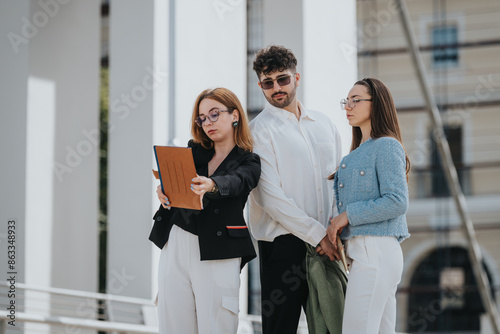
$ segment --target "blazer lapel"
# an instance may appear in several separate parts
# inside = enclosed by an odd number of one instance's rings
[[[229,171],[230,171],[236,168],[240,164],[240,160],[245,157],[244,153],[245,153],[243,149],[242,149],[237,146],[235,146],[225,159],[222,162],[211,176],[223,175]]]
[[[193,157],[195,165],[196,170],[200,169],[201,168],[205,168],[209,164],[208,163],[212,158],[215,152],[213,148],[208,150],[199,145],[200,146],[196,147],[196,151],[193,150]]]

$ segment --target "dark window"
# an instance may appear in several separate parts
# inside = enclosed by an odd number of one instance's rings
[[[458,64],[459,57],[458,54],[458,36],[457,27],[451,26],[438,26],[433,28],[432,32],[433,60],[433,64],[435,68],[455,66]]]
[[[434,250],[418,265],[412,277],[409,291],[408,332],[421,332],[480,331],[480,316],[484,311],[476,282],[468,256],[467,250],[459,247],[445,247]],[[491,277],[487,271],[488,278],[491,283]],[[495,297],[492,290],[492,297]]]
[[[457,169],[460,184],[464,193],[469,194],[469,188],[467,182],[467,170],[463,163],[463,158],[462,127],[449,127],[445,126],[444,130],[450,149],[454,164]],[[431,135],[431,141],[433,142],[431,154],[431,160],[432,196],[441,197],[450,196],[450,192],[444,172],[436,143],[432,134]]]

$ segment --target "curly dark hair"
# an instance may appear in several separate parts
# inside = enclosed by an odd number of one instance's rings
[[[253,69],[256,73],[259,79],[262,73],[266,75],[278,71],[283,71],[289,69],[295,72],[297,64],[297,60],[292,51],[282,46],[275,45],[271,45],[267,47],[260,50],[256,55],[255,59],[253,63]]]

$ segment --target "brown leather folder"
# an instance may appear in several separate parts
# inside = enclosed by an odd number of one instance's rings
[[[187,209],[202,210],[200,196],[194,193],[191,189],[192,179],[197,176],[192,153],[190,148],[163,146],[154,146],[155,155],[158,168],[158,172],[153,170],[153,173],[157,179],[160,179],[162,191],[168,198],[172,207],[185,208]]]

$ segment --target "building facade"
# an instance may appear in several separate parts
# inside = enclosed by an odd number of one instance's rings
[[[488,321],[480,316],[484,313],[467,253],[467,242],[454,202],[450,195],[432,134],[431,122],[417,80],[394,1],[379,0],[375,1],[357,0],[357,44],[359,77],[376,77],[386,83],[393,95],[398,112],[405,148],[412,164],[409,184],[410,202],[408,221],[411,238],[402,243],[405,259],[405,268],[398,294],[398,330],[405,332],[448,332],[487,333]],[[453,158],[484,259],[484,263],[497,304],[500,296],[500,140],[500,5],[497,1],[424,0],[420,1],[406,1],[417,41],[421,52],[430,86],[438,105]]]
[[[133,0],[29,0],[0,2],[0,31],[5,38],[0,43],[1,126],[2,184],[0,216],[4,222],[16,221],[18,281],[35,286],[48,286],[97,292],[98,276],[106,277],[105,288],[108,293],[154,299],[156,291],[158,252],[147,240],[152,214],[158,205],[151,170],[154,165],[152,145],[185,145],[189,137],[190,110],[197,94],[207,87],[226,86],[238,95],[252,118],[263,108],[264,100],[251,67],[255,51],[272,43],[288,46],[296,53],[302,78],[299,99],[310,108],[328,113],[342,133],[344,154],[348,151],[351,131],[338,104],[358,78],[370,76],[381,79],[391,89],[398,109],[405,147],[412,163],[408,220],[412,237],[404,242],[405,268],[398,295],[398,332],[448,332],[487,333],[487,321],[481,320],[483,311],[466,251],[466,239],[445,181],[431,133],[431,127],[402,32],[396,7],[393,0],[330,1],[290,0],[139,1]],[[500,65],[500,4],[495,0],[423,0],[406,1],[425,64],[427,75],[441,112],[451,149],[497,303],[500,298]],[[99,66],[109,67],[109,121],[106,132],[108,149],[107,164],[107,246],[99,250],[99,142],[104,132],[99,123]],[[242,276],[241,313],[260,314],[258,261],[252,261]],[[27,296],[22,304],[23,310],[50,314],[50,300]],[[9,237],[6,223],[0,229],[0,247],[5,248]],[[5,278],[8,259],[2,256],[0,265]],[[99,254],[107,260],[105,270],[98,267]]]

